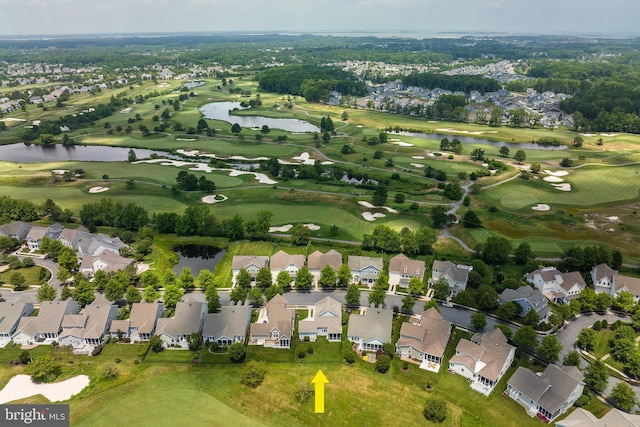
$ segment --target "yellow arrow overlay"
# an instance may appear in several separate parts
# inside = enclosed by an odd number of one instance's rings
[[[329,383],[326,377],[320,369],[310,383],[315,385],[315,413],[324,413],[324,388],[325,384]]]

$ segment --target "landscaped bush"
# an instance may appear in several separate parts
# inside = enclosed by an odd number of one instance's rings
[[[228,347],[228,351],[230,360],[235,363],[238,363],[243,361],[245,357],[246,353],[246,349],[243,343],[237,342]]]
[[[309,400],[313,395],[314,391],[310,384],[305,383],[301,382],[297,384],[294,394],[295,398],[298,402],[303,403]]]
[[[575,402],[574,405],[577,407],[581,407],[589,403],[589,402],[591,398],[591,394],[588,388],[584,388],[583,393]]]
[[[266,373],[266,366],[264,362],[258,362],[252,360],[246,364],[243,368],[241,372],[241,383],[248,387],[255,388],[259,386],[264,380]]]
[[[378,356],[377,357],[375,365],[375,370],[378,372],[383,374],[389,371],[391,363],[391,357],[387,354],[382,354]]]
[[[306,355],[305,351],[301,350],[299,351],[298,351],[297,355],[299,359],[304,359]]]
[[[356,353],[350,348],[345,348],[343,351],[343,357],[345,361],[349,364],[351,364],[355,363],[356,359]]]
[[[422,412],[425,418],[429,421],[439,423],[443,422],[446,418],[447,412],[447,408],[446,403],[443,399],[437,398],[427,399],[424,407]]]
[[[101,345],[99,345],[95,347],[92,352],[92,356],[96,356],[100,354],[103,348],[103,346]]]

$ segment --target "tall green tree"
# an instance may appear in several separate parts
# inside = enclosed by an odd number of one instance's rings
[[[298,270],[295,280],[295,288],[301,290],[308,290],[312,288],[313,280],[313,276],[308,270],[307,266],[304,266]]]
[[[53,286],[48,283],[43,283],[45,284],[41,285],[37,292],[37,298],[38,302],[48,301],[52,301],[56,298],[57,294],[56,290]]]
[[[335,269],[331,265],[327,264],[326,266],[322,268],[320,276],[319,283],[322,288],[329,288],[327,289],[335,288],[337,280],[336,273]]]
[[[348,288],[345,296],[345,300],[348,306],[359,306],[360,304],[360,290],[357,284],[351,284]]]
[[[556,337],[555,335],[548,335],[542,338],[540,345],[537,351],[550,362],[554,362],[557,361],[563,347]]]
[[[592,363],[590,363],[584,371],[584,380],[587,385],[597,392],[601,392],[605,390],[608,384],[609,376],[608,370],[604,363],[598,360],[597,360]]]
[[[259,289],[263,290],[267,288],[272,285],[273,280],[271,271],[269,267],[263,266],[259,270],[256,276],[256,285]]]

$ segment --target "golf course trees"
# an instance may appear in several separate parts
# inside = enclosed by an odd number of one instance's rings
[[[466,212],[465,213],[462,218],[462,223],[465,228],[478,228],[482,226],[482,223],[480,219],[474,211],[470,210]]]
[[[239,135],[242,130],[241,126],[237,123],[234,123],[231,127],[231,132],[235,135]]]
[[[294,245],[299,246],[304,246],[308,244],[310,240],[310,229],[302,224],[295,224],[291,230],[291,241]]]
[[[519,150],[515,153],[514,158],[520,165],[525,159],[526,161],[526,154],[524,150]]]
[[[388,195],[387,187],[383,185],[378,185],[375,190],[373,195],[372,204],[376,206],[382,206],[386,203]]]
[[[24,371],[28,375],[30,375],[34,383],[50,383],[55,381],[59,377],[62,372],[61,367],[51,354],[45,354],[38,356],[29,364],[27,366]]]
[[[506,238],[492,236],[487,238],[486,242],[481,246],[480,251],[482,260],[488,264],[496,266],[497,265],[503,265],[507,263],[512,250],[511,245]]]

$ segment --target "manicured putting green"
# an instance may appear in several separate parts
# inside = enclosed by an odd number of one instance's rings
[[[523,208],[527,206],[531,206],[540,203],[540,199],[535,195],[530,193],[517,192],[511,192],[506,194],[505,194],[500,198],[500,202],[504,207],[512,209],[519,209]]]

